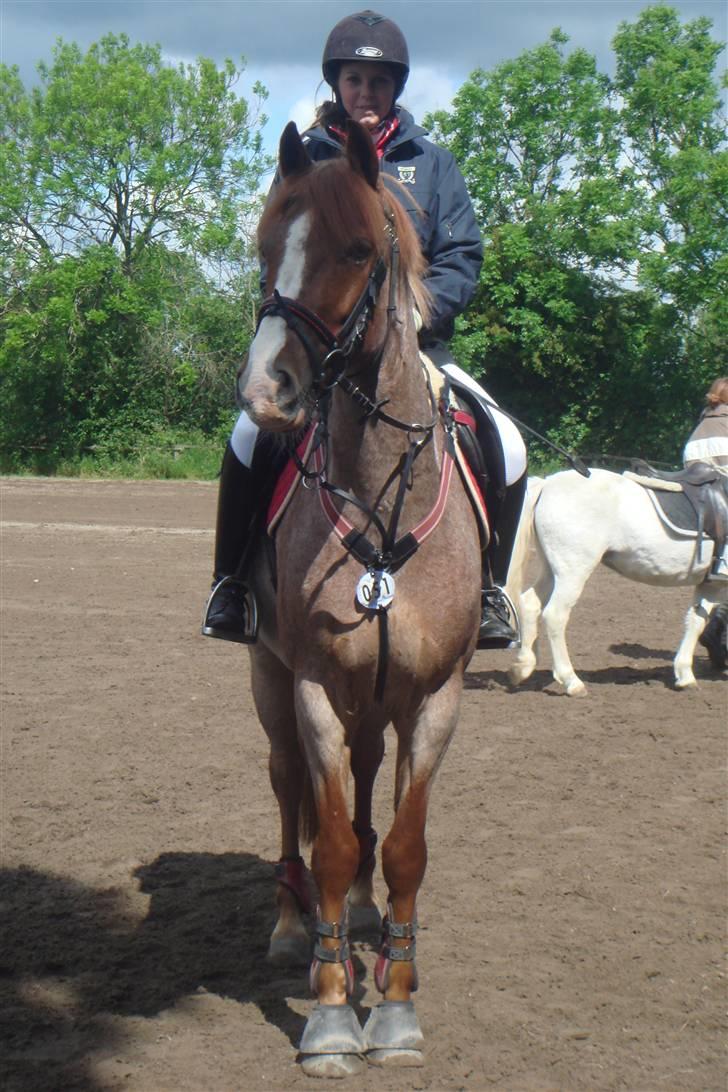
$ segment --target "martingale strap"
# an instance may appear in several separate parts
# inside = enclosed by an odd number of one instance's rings
[[[454,468],[454,461],[450,445],[447,441],[444,449],[438,494],[430,513],[413,528],[390,546],[387,559],[387,571],[394,572],[404,564],[437,527],[444,514]],[[367,568],[376,564],[382,553],[363,533],[356,529],[336,505],[330,490],[322,488],[318,490],[321,506],[332,528],[346,549]],[[323,470],[323,454],[320,448],[313,453],[314,468]]]

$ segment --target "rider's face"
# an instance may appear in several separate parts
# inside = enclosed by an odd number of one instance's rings
[[[395,80],[388,68],[379,63],[369,62],[350,62],[342,65],[337,85],[343,107],[348,116],[370,129],[375,128],[389,112],[394,101]]]

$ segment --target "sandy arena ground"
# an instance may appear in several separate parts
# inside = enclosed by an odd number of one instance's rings
[[[0,1084],[5,1092],[223,1092],[315,1088],[296,1065],[296,1046],[311,1005],[304,972],[271,971],[263,960],[273,916],[273,861],[277,856],[277,811],[267,778],[265,739],[250,702],[246,650],[197,635],[209,574],[216,485],[5,479],[2,490],[2,919]],[[506,673],[512,654],[477,652],[469,670],[460,727],[436,784],[429,820],[429,867],[420,898],[418,1014],[426,1037],[426,1066],[419,1070],[371,1070],[346,1086],[362,1090],[630,1090],[726,1090],[724,936],[728,888],[725,861],[726,680],[713,673],[702,648],[696,662],[699,690],[674,692],[671,666],[690,592],[631,584],[604,570],[594,575],[574,613],[569,635],[575,665],[590,691],[583,701],[563,697],[544,666],[521,692],[509,692]],[[361,1017],[378,998],[372,983],[373,943],[354,948],[359,979],[355,1003]],[[383,836],[391,809],[391,754],[376,791],[377,824]]]

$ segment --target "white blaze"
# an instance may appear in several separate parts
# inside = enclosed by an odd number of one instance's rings
[[[311,212],[305,212],[291,224],[285,244],[283,259],[280,266],[274,287],[282,295],[295,300],[299,295],[303,286],[307,242],[311,224]],[[265,369],[267,362],[275,360],[283,349],[288,329],[284,319],[279,316],[266,316],[261,322],[259,329],[250,347],[248,361],[251,378],[260,374],[260,368]]]

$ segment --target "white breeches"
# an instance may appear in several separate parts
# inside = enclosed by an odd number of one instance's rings
[[[497,404],[473,378],[456,364],[448,362],[439,365],[445,373],[457,379],[460,384],[471,390],[479,399],[488,405],[498,431],[504,458],[506,481],[506,485],[511,486],[521,478],[526,471],[527,463],[526,447],[520,433],[514,423],[497,409]]]
[[[259,430],[258,426],[252,421],[244,410],[239,416],[235,424],[230,440],[231,447],[238,460],[245,466],[250,469],[252,465],[253,454]]]

